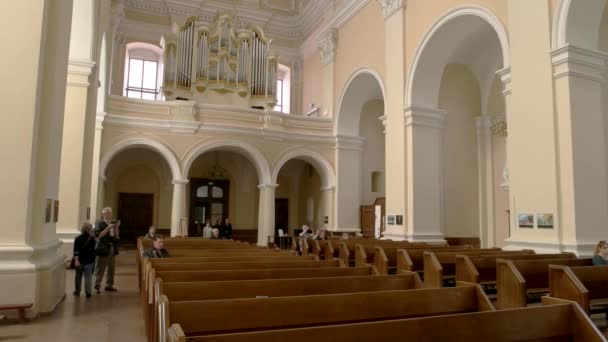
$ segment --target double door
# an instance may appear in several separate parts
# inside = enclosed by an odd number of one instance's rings
[[[189,226],[189,236],[200,236],[202,233],[202,229],[207,221],[210,221],[212,226],[222,222],[224,218],[228,217],[229,201],[229,180],[201,179],[195,178],[190,180],[190,203]]]

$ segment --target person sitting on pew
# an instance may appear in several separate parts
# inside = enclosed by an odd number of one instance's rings
[[[341,237],[341,240],[348,240],[349,238],[349,234],[345,232],[344,232]]]
[[[219,229],[217,228],[213,228],[212,231],[212,235],[210,239],[221,239],[219,232]]]
[[[164,247],[164,237],[160,235],[155,235],[153,239],[153,247],[145,252],[144,253],[143,257],[154,258],[166,258],[170,257],[170,256],[168,252]]]
[[[149,229],[148,233],[144,236],[144,240],[153,240],[155,236],[155,233],[156,229],[154,225],[153,225],[149,227]]]
[[[212,231],[213,229],[210,224],[210,220],[207,220],[206,223],[205,227],[203,229],[202,234],[203,238],[210,239],[212,235]]]
[[[232,237],[232,225],[230,222],[228,217],[226,217],[224,223],[224,237],[227,239],[231,239]]]
[[[608,242],[607,242],[603,240],[599,242],[598,243],[594,249],[594,255],[592,259],[592,264],[595,266],[603,266],[608,265]]]
[[[320,229],[316,232],[318,233],[314,236],[313,235],[313,239],[320,240],[327,240],[327,231],[324,229]]]

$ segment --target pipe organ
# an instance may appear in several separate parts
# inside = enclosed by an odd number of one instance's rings
[[[208,26],[191,17],[171,37],[164,37],[165,61],[163,92],[168,100],[179,97],[197,101],[221,104],[240,104],[250,107],[272,108],[275,102],[278,67],[277,57],[269,50],[270,40],[266,38],[262,30],[251,24],[245,29],[236,29],[229,15],[218,15],[212,26]]]

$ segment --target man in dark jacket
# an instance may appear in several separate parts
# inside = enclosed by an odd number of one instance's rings
[[[95,262],[95,238],[91,235],[92,225],[85,221],[81,228],[81,234],[75,238],[73,249],[74,266],[75,270],[75,289],[73,293],[76,297],[80,295],[82,278],[84,275],[85,281],[85,291],[87,299],[91,297],[92,283],[92,278]]]
[[[104,274],[107,268],[107,274],[105,291],[110,292],[114,292],[118,291],[113,286],[114,284],[115,258],[117,243],[119,239],[119,233],[120,221],[112,220],[112,209],[108,207],[102,210],[102,220],[96,222],[94,234],[98,239],[96,247],[95,276],[95,288],[97,293],[100,293],[100,287]]]
[[[164,249],[164,237],[160,235],[156,235],[153,239],[153,247],[150,249],[144,252],[143,256],[145,257],[152,258],[166,258],[170,257],[168,251]]]

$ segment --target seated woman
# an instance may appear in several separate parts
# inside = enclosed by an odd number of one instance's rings
[[[595,266],[603,266],[608,265],[608,242],[604,241],[601,241],[595,246],[594,251],[594,255],[592,259],[592,264]]]

